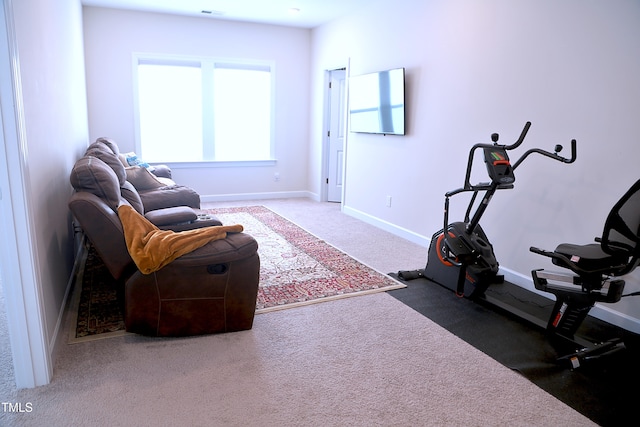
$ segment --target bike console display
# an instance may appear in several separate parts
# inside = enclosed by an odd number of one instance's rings
[[[484,159],[489,177],[491,178],[492,182],[502,184],[512,184],[515,180],[513,169],[506,151],[503,147],[499,146],[493,147],[486,147],[483,149],[484,153]]]

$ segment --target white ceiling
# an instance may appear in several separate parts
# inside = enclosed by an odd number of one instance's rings
[[[373,0],[81,0],[83,5],[132,10],[147,11],[239,21],[245,21],[308,28],[313,28],[323,24],[343,15],[356,11],[371,4]],[[289,11],[293,8],[299,9],[299,13],[293,14]],[[209,10],[210,14],[201,13]]]

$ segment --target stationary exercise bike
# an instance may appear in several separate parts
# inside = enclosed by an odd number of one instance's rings
[[[640,295],[640,292],[623,295],[625,281],[617,278],[633,271],[640,263],[640,179],[624,194],[611,210],[605,222],[602,236],[595,239],[596,243],[580,245],[566,243],[558,245],[553,252],[533,247],[529,251],[551,258],[553,264],[571,271],[552,272],[542,269],[532,270],[533,281],[536,289],[554,294],[556,301],[546,326],[547,330],[552,337],[577,343],[579,348],[557,360],[565,362],[572,368],[578,368],[586,362],[608,356],[628,347],[637,350],[639,339],[638,335],[625,331],[624,335],[596,343],[585,342],[575,335],[578,329],[596,302],[616,303],[624,296]]]
[[[564,163],[573,163],[576,159],[576,140],[571,141],[571,158],[566,158],[557,154],[564,148],[557,144],[553,153],[537,148],[528,150],[512,165],[507,152],[517,148],[522,144],[531,125],[527,121],[516,143],[509,145],[498,145],[499,134],[495,133],[491,135],[492,144],[476,144],[470,150],[463,187],[446,193],[444,207],[444,227],[432,236],[428,254],[427,266],[424,270],[398,272],[400,279],[408,280],[419,277],[424,277],[441,285],[452,289],[458,296],[471,298],[482,297],[490,284],[503,282],[504,277],[498,274],[499,266],[490,241],[479,223],[495,193],[499,190],[513,189],[515,180],[514,172],[530,154],[538,153]],[[473,192],[463,221],[449,223],[449,211],[450,197],[467,192]],[[470,182],[476,150],[482,150],[490,182],[473,185]],[[483,196],[473,215],[471,214],[478,196],[482,192]]]
[[[539,307],[524,307],[520,300],[492,290],[504,283],[491,243],[479,223],[493,196],[498,190],[513,189],[515,180],[514,170],[531,154],[537,153],[567,164],[575,162],[577,154],[576,141],[571,140],[571,158],[560,157],[561,145],[557,145],[553,153],[538,148],[527,150],[512,166],[507,153],[522,144],[531,124],[527,122],[517,141],[511,145],[498,145],[498,133],[491,136],[493,144],[475,144],[469,154],[464,187],[445,193],[444,227],[432,236],[425,270],[399,271],[397,276],[404,281],[423,277],[454,291],[456,295],[492,305],[546,329],[552,341],[567,344],[575,350],[557,360],[574,369],[589,361],[599,359],[617,352],[625,347],[625,341],[633,343],[634,348],[639,346],[638,336],[629,332],[624,339],[619,337],[595,343],[576,335],[578,329],[596,302],[614,303],[621,299],[625,281],[613,278],[632,272],[640,262],[640,180],[633,185],[613,208],[606,221],[602,237],[595,240],[599,243],[584,245],[561,244],[553,252],[531,247],[531,251],[551,258],[554,265],[570,269],[573,273],[549,272],[542,269],[532,270],[532,277],[536,289],[554,294],[556,300],[550,313]],[[449,198],[464,192],[473,192],[463,221],[449,223]],[[470,181],[475,151],[482,148],[490,182],[472,185]],[[485,192],[472,217],[472,211],[479,192]]]

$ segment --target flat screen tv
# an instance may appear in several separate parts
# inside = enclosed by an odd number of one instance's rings
[[[349,122],[351,132],[396,135],[405,135],[405,68],[398,68],[389,70],[349,77]]]

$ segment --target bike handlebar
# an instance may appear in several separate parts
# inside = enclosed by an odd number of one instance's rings
[[[473,160],[476,149],[481,148],[490,148],[498,146],[506,150],[511,150],[516,148],[522,144],[527,133],[531,125],[531,122],[526,122],[524,127],[519,137],[514,144],[508,145],[500,145],[495,142],[492,144],[480,143],[476,144],[472,147],[470,151],[469,156],[465,178],[465,183],[462,191],[472,188],[470,181],[472,169]],[[495,134],[495,140],[496,142],[498,137],[495,133],[492,137],[493,138]]]
[[[512,150],[516,148],[522,144],[530,127],[531,127],[531,122],[527,121],[529,122],[526,122],[524,127],[519,138],[518,139],[514,144],[507,146],[504,147],[505,150]]]
[[[571,157],[567,159],[567,158],[561,156],[557,153],[563,148],[560,144],[556,148],[556,152],[552,153],[541,149],[531,149],[524,153],[516,162],[513,166],[514,171],[530,154],[537,153],[568,164],[575,162],[577,155],[577,143],[574,138],[571,142]]]
[[[475,144],[470,150],[465,179],[464,187],[447,194],[450,194],[473,190],[475,186],[470,183],[470,181],[475,150],[479,148],[486,148],[501,147],[506,151],[512,150],[520,146],[523,142],[531,126],[531,122],[527,121],[519,137],[516,142],[510,145],[489,144],[483,143]],[[573,163],[577,157],[577,144],[575,138],[571,142],[571,157],[568,159],[558,154],[562,148],[562,145],[557,145],[554,153],[537,148],[531,149],[524,153],[513,165],[513,170],[515,170],[530,154],[537,153],[568,164]]]

